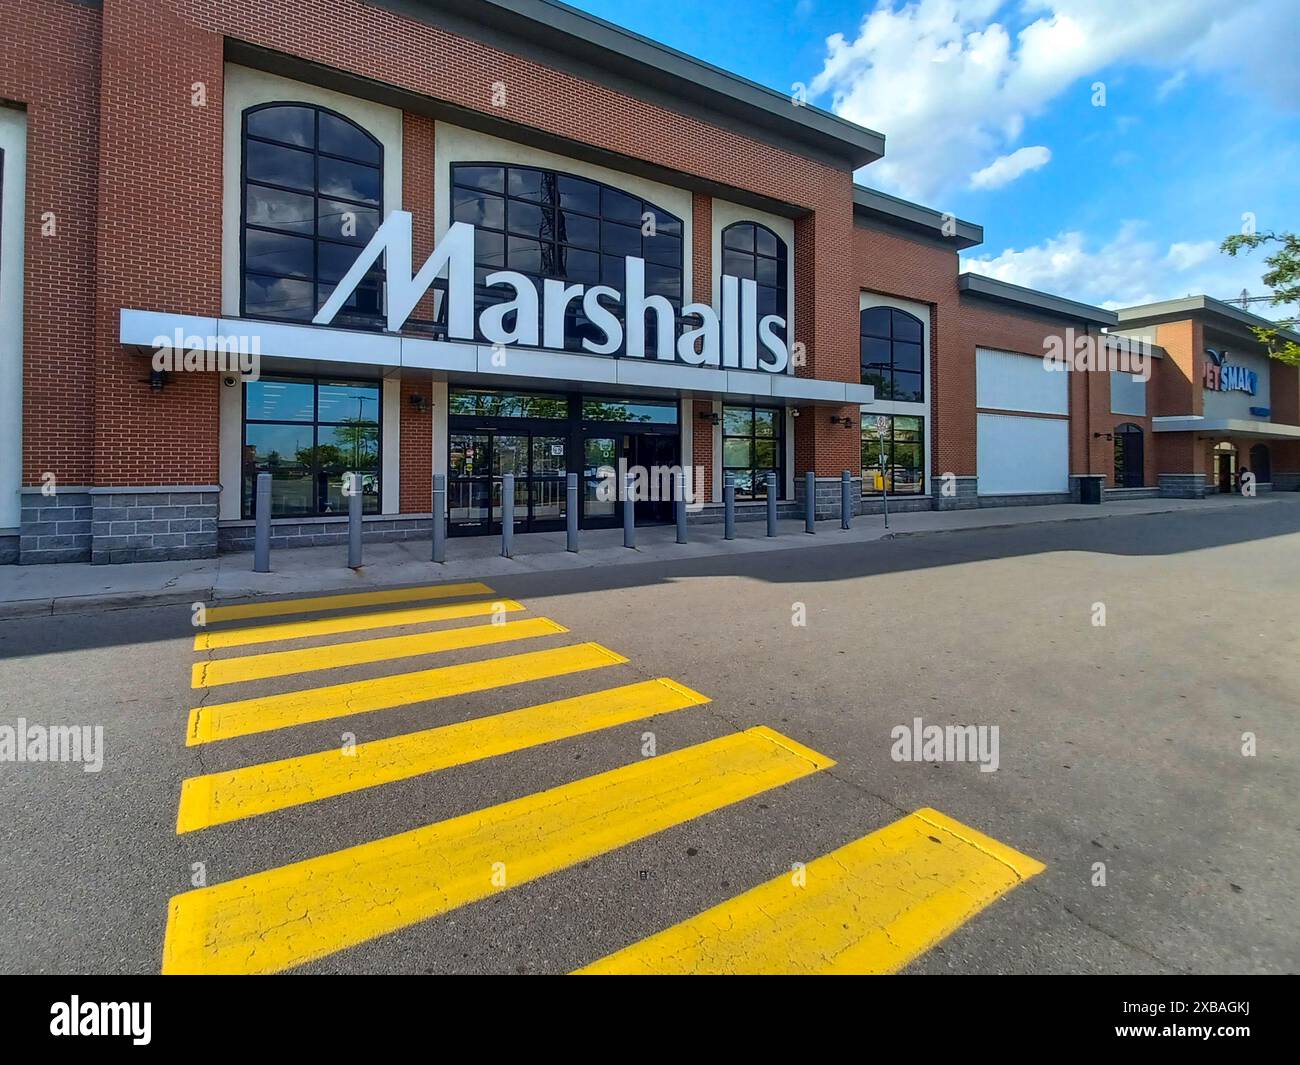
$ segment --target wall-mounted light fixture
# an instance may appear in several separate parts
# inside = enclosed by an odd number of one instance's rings
[[[157,392],[161,392],[168,381],[168,375],[166,371],[159,369],[151,369],[148,378],[140,380],[147,383],[152,391]]]
[[[716,412],[711,412],[705,411],[699,413],[699,419],[712,425],[718,425],[720,422],[720,415]]]
[[[417,393],[412,393],[409,398],[409,404],[417,413],[423,413],[427,411],[429,407],[429,401],[425,395]]]
[[[1093,433],[1093,439],[1103,438],[1109,441],[1113,439],[1113,435],[1110,433],[1103,433],[1098,431]]]
[[[830,421],[832,425],[843,425],[846,429],[851,429],[855,426],[851,416],[846,416],[832,415]]]

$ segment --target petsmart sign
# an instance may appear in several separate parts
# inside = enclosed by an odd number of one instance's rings
[[[578,303],[589,322],[605,335],[602,340],[583,336],[582,349],[592,354],[609,355],[625,347],[625,356],[682,362],[690,365],[784,373],[789,365],[789,348],[781,333],[788,324],[782,315],[759,316],[757,282],[728,275],[721,277],[721,312],[704,303],[683,305],[681,315],[698,320],[698,327],[684,329],[678,338],[674,308],[664,296],[645,293],[645,260],[626,256],[626,293],[605,285],[587,286],[546,278],[539,293],[537,283],[522,273],[505,270],[487,274],[485,284],[509,289],[511,298],[482,310],[475,322],[474,226],[463,222],[454,223],[418,272],[412,275],[412,217],[408,211],[391,211],[313,320],[314,324],[329,325],[381,254],[386,255],[387,329],[397,333],[436,278],[447,272],[447,334],[449,339],[473,341],[480,335],[490,343],[565,350],[566,309]],[[610,308],[623,306],[625,326]],[[647,312],[653,312],[654,327],[647,336]]]
[[[1229,363],[1227,350],[1206,348],[1207,358],[1205,365],[1203,383],[1205,389],[1215,391],[1239,391],[1256,396],[1258,388],[1258,374],[1247,367]]]

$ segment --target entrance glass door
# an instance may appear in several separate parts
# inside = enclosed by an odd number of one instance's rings
[[[674,521],[674,507],[672,499],[673,479],[667,471],[678,464],[678,437],[674,434],[635,433],[626,435],[624,448],[630,466],[638,466],[648,471],[648,491],[659,498],[640,499],[635,502],[635,517],[637,524],[665,524]]]
[[[1235,490],[1236,482],[1236,474],[1237,452],[1235,446],[1230,443],[1225,442],[1214,446],[1214,473],[1218,491],[1222,493],[1231,493]]]
[[[563,529],[565,517],[566,438],[521,432],[501,432],[491,429],[468,432],[454,431],[450,434],[448,500],[450,535],[500,533],[502,520],[502,490],[504,474],[515,477],[514,527],[517,532]]]
[[[584,454],[582,515],[584,528],[611,527],[621,522],[621,509],[612,488],[616,485],[618,465],[618,440],[614,436],[586,437],[583,442]]]
[[[492,484],[490,473],[491,433],[452,433],[450,437],[449,458],[448,501],[449,530],[452,534],[465,533],[483,533],[489,531]]]

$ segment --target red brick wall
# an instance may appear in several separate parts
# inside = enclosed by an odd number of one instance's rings
[[[100,12],[91,7],[54,0],[10,0],[0,5],[0,99],[25,105],[27,118],[27,157],[24,294],[23,483],[39,483],[44,472],[53,472],[62,487],[83,486],[92,482],[91,456],[94,426],[93,349],[89,340],[94,331],[95,295],[93,270],[98,142]],[[48,211],[54,214],[56,235],[42,236],[42,216]]]
[[[691,301],[712,304],[712,196],[697,192],[692,195],[692,246],[691,251],[692,273]]]
[[[1201,383],[1204,355],[1203,327],[1199,321],[1189,319],[1160,325],[1155,328],[1154,342],[1165,350],[1166,358],[1160,361],[1153,377],[1154,390],[1152,413],[1157,416],[1198,415],[1203,414],[1203,392]],[[1158,434],[1153,439],[1157,470],[1162,473],[1212,473],[1212,468],[1206,466],[1206,450],[1197,444],[1194,433]]]
[[[431,117],[404,111],[403,118],[403,164],[402,169],[403,209],[412,214],[412,255],[413,269],[418,270],[433,250],[435,242],[435,212],[434,163],[435,123]],[[434,297],[431,289],[415,307],[414,318],[430,321],[434,315]]]
[[[428,512],[432,506],[433,416],[432,373],[407,369],[402,372],[400,403],[400,495],[399,507],[402,513]],[[424,396],[426,408],[422,413],[411,402],[411,396]]]
[[[851,174],[675,111],[355,0],[105,0],[102,10],[46,0],[0,0],[0,16],[9,29],[0,43],[2,95],[27,104],[31,112],[27,381],[25,392],[25,480],[53,468],[62,481],[104,484],[216,483],[218,476],[217,376],[178,373],[160,394],[148,389],[148,360],[116,343],[122,306],[211,316],[219,313],[222,161],[222,77],[224,37],[231,37],[695,176],[772,197],[807,212],[798,229],[816,258],[795,244],[800,267],[796,298],[806,317],[797,327],[818,376],[857,379],[855,288],[851,268]],[[410,115],[404,127],[406,200],[415,213],[416,251],[432,245],[432,122]],[[809,424],[808,462],[831,475],[855,453],[840,435]],[[43,204],[60,214],[60,243],[42,245],[34,223]],[[698,278],[711,276],[706,227],[691,252]],[[491,107],[493,83],[506,83],[506,107]],[[190,105],[194,82],[205,84],[206,107]]]
[[[1160,360],[1152,359],[1153,377],[1148,384],[1147,416],[1111,414],[1110,372],[1104,371],[1071,374],[1070,389],[1071,431],[1071,472],[1077,474],[1105,474],[1107,487],[1116,487],[1114,472],[1114,430],[1119,424],[1132,423],[1143,429],[1144,459],[1143,486],[1155,486],[1157,482],[1155,443],[1151,430],[1151,402],[1155,387],[1155,366]],[[1109,441],[1104,437],[1107,433],[1113,436]]]
[[[223,40],[176,18],[166,0],[108,1],[103,8],[96,278],[94,479],[98,485],[215,484],[218,480],[218,374],[178,373],[159,394],[147,386],[149,360],[117,343],[119,310],[124,307],[204,315],[219,315],[222,217],[222,138]],[[192,86],[200,81],[206,89],[206,106],[191,105]]]
[[[692,440],[692,465],[703,468],[703,498],[705,502],[712,500],[713,480],[713,425],[701,415],[712,414],[712,403],[708,401],[695,401],[692,406],[691,426]]]
[[[932,475],[948,472],[973,475],[974,424],[956,425],[950,434],[946,418],[951,411],[955,418],[963,408],[974,408],[974,376],[973,353],[965,366],[959,361],[955,329],[958,300],[958,251],[928,242],[909,240],[893,232],[859,226],[854,232],[855,270],[859,289],[930,305],[930,394],[928,398],[931,441]]]

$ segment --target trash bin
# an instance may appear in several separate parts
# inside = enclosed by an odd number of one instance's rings
[[[1102,500],[1103,476],[1083,476],[1079,478],[1079,488],[1080,496],[1078,501],[1082,504],[1100,504]]]

